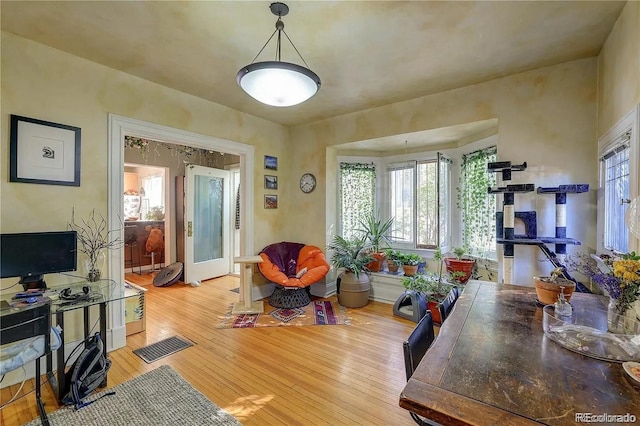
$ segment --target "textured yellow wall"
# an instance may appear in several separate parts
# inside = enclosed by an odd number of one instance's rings
[[[335,171],[334,157],[322,155],[326,148],[350,142],[431,129],[494,118],[498,119],[499,142],[498,155],[501,160],[511,160],[514,164],[528,161],[529,167],[525,173],[514,173],[513,183],[533,183],[537,186],[556,186],[561,183],[596,183],[596,58],[570,62],[479,84],[292,128],[291,135],[292,149],[297,160],[292,163],[294,176],[310,171],[319,176],[323,183],[326,166]],[[319,245],[326,244],[326,239],[335,227],[335,215],[325,210],[325,196],[330,199],[336,191],[321,184],[319,190],[308,196],[299,195],[300,200],[287,219],[299,236]],[[595,222],[595,196],[591,193],[570,197],[567,210],[569,236],[579,239],[588,247],[595,246],[595,234],[592,226]],[[518,210],[538,209],[540,235],[555,235],[555,209],[553,196],[538,196],[532,193],[516,196],[516,206]],[[516,247],[516,279],[529,284],[532,276],[540,267],[546,272],[548,262],[537,262],[542,253],[529,247]]]
[[[640,102],[640,1],[629,1],[626,5],[608,37],[604,47],[598,59],[598,95],[599,99],[598,112],[598,126],[597,133],[599,137],[603,135]]]
[[[92,208],[107,218],[107,192],[108,112],[124,116],[255,146],[254,204],[255,208],[255,248],[258,249],[272,241],[283,227],[286,209],[268,210],[263,209],[264,180],[263,159],[265,154],[278,156],[281,167],[277,174],[283,183],[287,176],[286,166],[291,162],[288,146],[288,129],[280,125],[224,107],[100,65],[2,31],[1,36],[2,59],[1,141],[0,188],[1,195],[0,218],[0,232],[38,231],[66,229],[73,206],[78,216],[86,216]],[[82,131],[81,187],[71,187],[17,183],[9,183],[9,114],[15,114],[80,127]],[[3,280],[2,287],[6,287],[7,280]]]

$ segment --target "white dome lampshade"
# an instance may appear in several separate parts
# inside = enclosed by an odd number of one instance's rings
[[[278,107],[286,107],[299,104],[307,100],[316,94],[320,87],[321,83],[319,78],[313,71],[298,65],[286,62],[276,61],[268,61],[250,64],[242,68],[237,75],[237,82],[245,92],[255,99],[265,104]]]
[[[285,107],[296,105],[306,101],[317,93],[321,85],[319,76],[309,69],[299,65],[280,60],[281,44],[281,33],[285,34],[304,63],[306,63],[285,32],[281,17],[288,13],[288,6],[282,3],[272,3],[270,9],[278,18],[276,25],[276,29],[254,60],[259,56],[271,39],[277,33],[276,61],[254,62],[240,69],[237,74],[237,82],[244,91],[255,99],[270,106]]]

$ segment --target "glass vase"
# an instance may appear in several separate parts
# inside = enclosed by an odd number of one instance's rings
[[[628,309],[623,312],[619,312],[616,305],[617,299],[610,298],[608,303],[607,320],[607,327],[609,332],[616,334],[640,334],[640,323],[636,317],[635,308],[634,310],[633,305]]]
[[[104,267],[106,259],[106,255],[103,251],[99,251],[93,260],[89,255],[85,255],[83,259],[84,272],[87,282],[95,282],[100,280],[102,276],[102,271]]]

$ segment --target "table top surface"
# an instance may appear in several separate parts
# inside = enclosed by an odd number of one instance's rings
[[[542,308],[537,306],[535,288],[478,281],[470,281],[443,325],[436,340],[425,356],[400,396],[400,406],[444,424],[526,424],[575,425],[576,413],[623,415],[630,413],[640,417],[640,388],[624,371],[620,363],[601,361],[567,350],[546,337],[542,325]],[[604,304],[607,300],[599,296],[574,292],[571,304]]]
[[[7,314],[18,309],[29,309],[30,305],[37,306],[44,301],[51,303],[51,313],[54,314],[59,312],[68,311],[98,304],[120,300],[132,296],[130,287],[109,279],[105,279],[94,282],[83,281],[54,288],[49,288],[45,290],[43,296],[38,296],[38,302],[30,304],[20,300],[13,300],[7,301],[7,304],[2,304],[2,313]],[[72,300],[64,300],[61,296],[61,291],[68,288],[69,294],[74,295],[87,296]],[[84,293],[84,287],[89,291]],[[137,289],[132,289],[136,292],[141,292]]]

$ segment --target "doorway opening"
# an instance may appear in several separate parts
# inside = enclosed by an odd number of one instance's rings
[[[122,222],[124,208],[125,136],[157,141],[172,146],[180,145],[238,156],[238,162],[235,166],[240,184],[237,190],[239,197],[239,208],[237,214],[240,225],[238,243],[231,251],[236,254],[253,253],[254,215],[254,181],[253,176],[254,162],[254,146],[204,135],[120,116],[109,114],[109,226],[117,229]],[[117,348],[126,345],[124,309],[124,302],[114,302],[114,308],[110,317],[110,328],[113,332],[112,348]],[[112,250],[109,254],[109,262],[110,278],[124,282],[124,250]],[[176,262],[177,254],[172,245],[166,249],[166,264]],[[165,208],[165,225],[176,218],[170,218],[172,208]],[[174,205],[176,196],[175,191],[166,199],[167,206]],[[146,164],[146,161],[130,161],[137,164]],[[229,264],[229,272],[233,271],[233,265]],[[124,240],[124,229],[120,237]],[[119,310],[117,304],[121,305]]]
[[[143,164],[125,163],[124,172],[124,192],[123,197],[124,209],[123,213],[125,233],[124,244],[124,260],[125,274],[129,267],[132,273],[152,273],[162,268],[167,258],[171,258],[171,248],[172,234],[176,228],[170,223],[165,222],[165,212],[170,207],[167,202],[168,198],[169,182],[168,183],[169,168],[149,166]]]

